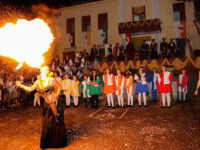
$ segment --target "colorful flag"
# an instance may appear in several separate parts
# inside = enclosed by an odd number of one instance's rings
[[[107,38],[108,34],[107,33],[107,29],[99,29],[99,35],[100,43],[101,45],[106,44],[108,44],[108,36]]]
[[[186,36],[186,21],[185,8],[185,4],[183,3],[175,3],[177,4],[173,4],[173,8],[174,22],[176,37],[179,38],[185,38]]]
[[[91,31],[84,31],[86,32],[82,32],[82,34],[83,44],[86,49],[87,46],[91,46]]]
[[[71,48],[71,47],[73,40],[73,36],[72,38],[71,33],[67,33],[66,36],[66,44],[67,48]]]

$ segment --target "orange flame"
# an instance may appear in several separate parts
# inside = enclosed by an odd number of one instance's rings
[[[17,66],[18,70],[21,66],[23,62],[25,62],[30,66],[39,68],[44,62],[43,54],[48,51],[52,42],[54,38],[49,27],[43,20],[39,19],[35,19],[31,21],[28,21],[24,19],[19,19],[16,24],[8,23],[7,23],[4,27],[0,28],[0,55],[10,57],[15,59],[20,63],[18,67]]]

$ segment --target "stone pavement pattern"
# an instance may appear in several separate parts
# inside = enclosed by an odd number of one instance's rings
[[[108,109],[104,106],[102,106],[98,109],[85,108],[82,103],[77,109],[73,107],[65,109],[65,122],[68,133],[67,134],[69,139],[68,146],[63,149],[66,150],[196,150],[200,149],[200,100],[192,99],[190,102],[179,104],[170,109],[163,109],[159,106],[155,104],[150,105],[148,108],[140,108],[136,107],[130,108],[126,108]],[[0,150],[39,150],[41,127],[41,114],[42,110],[38,108],[35,109],[29,106],[23,106],[13,110],[8,110],[0,111]]]

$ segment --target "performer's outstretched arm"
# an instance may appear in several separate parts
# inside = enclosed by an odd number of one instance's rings
[[[195,91],[195,95],[199,94],[198,93],[198,90],[200,86],[200,70],[199,72],[199,76],[197,84],[197,87]]]
[[[30,87],[26,86],[22,84],[18,81],[16,81],[16,85],[21,88],[25,90],[30,92],[36,89],[38,85],[38,81],[34,81],[36,82]]]

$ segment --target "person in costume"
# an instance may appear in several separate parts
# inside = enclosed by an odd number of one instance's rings
[[[33,85],[29,87],[22,84],[18,81],[16,81],[16,85],[21,88],[27,91],[32,91],[36,89],[37,89],[37,91],[41,93],[43,100],[44,98],[43,115],[43,121],[42,128],[41,141],[40,145],[41,149],[52,148],[56,148],[65,147],[66,145],[65,130],[63,107],[62,100],[58,99],[61,88],[59,84],[55,78],[51,77],[48,76],[49,71],[47,66],[41,68],[41,78],[35,81]],[[59,90],[55,91],[55,86]]]
[[[64,96],[65,94],[66,103],[66,107],[70,107],[70,101],[71,87],[71,80],[69,78],[68,74],[65,74],[64,76],[64,80],[62,82],[62,87]]]
[[[115,94],[117,95],[118,103],[119,107],[124,107],[123,96],[124,91],[125,77],[121,74],[121,70],[119,69],[117,69],[117,75],[115,76],[116,88]]]
[[[135,79],[137,83],[136,87],[135,94],[138,95],[138,100],[139,106],[140,108],[142,104],[140,103],[142,102],[141,98],[143,97],[144,102],[144,106],[147,107],[147,98],[146,94],[149,93],[149,89],[148,88],[146,80],[147,82],[147,75],[145,72],[144,74],[143,67],[141,67],[138,69],[138,73],[136,74],[135,75],[134,79]]]
[[[186,74],[186,70],[185,69],[181,69],[183,70],[180,72],[182,72],[178,77],[177,81],[179,96],[179,100],[181,103],[182,99],[184,103],[186,100],[187,88],[188,80],[188,76]]]
[[[90,86],[88,80],[89,82],[88,76],[86,75],[84,75],[84,81],[82,81],[83,93],[83,98],[85,102],[85,107],[89,106],[87,104],[87,102],[91,97],[89,93],[89,88]]]
[[[198,95],[198,91],[200,86],[200,69],[199,71],[199,75],[197,85],[197,87],[194,94],[197,95]]]
[[[40,93],[36,92],[34,95],[34,109],[36,106],[37,103],[40,108]],[[39,77],[41,76],[37,75],[37,80],[41,78]],[[33,81],[33,83],[34,83],[34,82]]]
[[[155,68],[153,68],[153,72],[151,74],[150,72],[149,79],[152,94],[153,102],[157,102],[158,91],[156,81],[157,83],[158,76],[157,69]]]
[[[93,69],[92,74],[89,78],[89,82],[88,80],[90,86],[89,87],[89,93],[91,96],[91,104],[92,104],[91,108],[98,108],[99,106],[99,102],[98,97],[101,95],[100,90],[100,84],[102,84],[102,80],[97,74],[96,70],[94,70]]]
[[[172,92],[172,74],[170,72],[166,71],[166,69],[165,65],[162,65],[162,72],[158,74],[158,78],[157,82],[158,92],[162,94],[162,101],[163,107],[164,109],[166,105],[166,101],[167,103],[168,108],[171,108],[171,97],[170,93]]]
[[[78,105],[79,90],[78,86],[80,82],[77,80],[77,76],[75,75],[73,75],[73,78],[71,82],[71,95],[73,96],[74,106],[77,107]]]
[[[62,88],[62,78],[60,76],[58,76],[58,73],[56,72],[53,73],[54,78],[56,79],[60,86]],[[61,92],[58,94],[61,95]],[[54,89],[57,90],[57,89]],[[56,88],[56,87],[55,87]],[[62,90],[62,89],[61,89]]]
[[[126,72],[125,87],[128,98],[128,101],[127,106],[129,107],[133,107],[133,101],[134,103],[133,94],[133,80],[134,82],[133,77],[131,71],[127,70]]]
[[[104,87],[104,94],[106,94],[108,106],[108,108],[111,108],[111,104],[113,109],[115,109],[113,94],[115,93],[115,88],[116,86],[115,79],[114,75],[110,73],[110,69],[108,67],[106,70],[106,74],[103,75]]]

